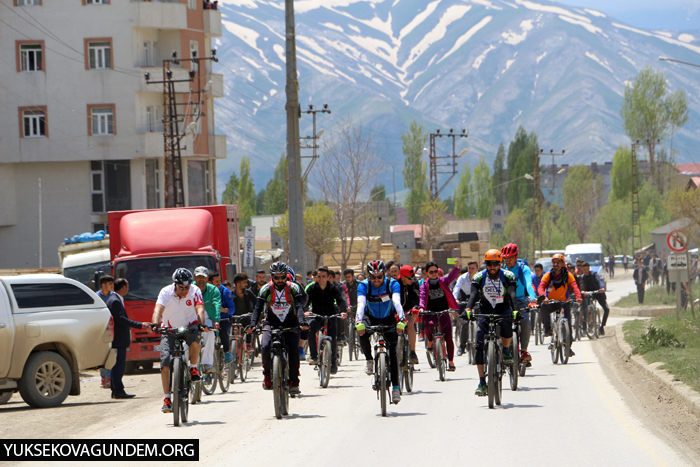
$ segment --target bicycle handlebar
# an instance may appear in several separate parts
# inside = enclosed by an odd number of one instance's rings
[[[191,329],[184,327],[176,328],[163,326],[152,330],[152,332],[159,334],[166,334],[170,333],[174,334],[181,333],[196,333],[200,331],[198,330]]]
[[[306,317],[308,318],[312,318],[314,319],[319,318],[325,320],[329,320],[333,318],[342,318],[341,314],[327,315],[321,315],[313,314],[309,316]]]
[[[366,330],[377,332],[382,332],[391,331],[396,329],[396,325],[376,325],[372,326],[366,326]]]
[[[596,295],[603,293],[599,291],[580,291],[581,295],[593,296]]]
[[[434,315],[438,315],[448,313],[457,312],[460,310],[456,310],[448,309],[447,310],[437,311],[431,311],[425,310],[419,313],[419,316]]]

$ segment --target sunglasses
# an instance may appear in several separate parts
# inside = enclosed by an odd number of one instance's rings
[[[383,280],[385,277],[385,275],[383,274],[379,275],[374,275],[370,276],[370,279],[374,281],[375,280]]]
[[[432,270],[430,270],[429,269],[428,274],[438,273],[438,270],[436,269]]]
[[[486,266],[499,266],[501,263],[498,261],[485,261]]]
[[[285,275],[275,275],[271,276],[274,281],[286,280],[287,276]]]
[[[407,279],[411,280],[415,280],[416,278],[416,276],[414,275],[412,276],[408,276]]]
[[[190,288],[190,286],[189,285],[185,286],[176,285],[176,287],[180,290],[189,290]]]

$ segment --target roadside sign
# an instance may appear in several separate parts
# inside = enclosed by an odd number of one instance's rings
[[[243,268],[255,268],[255,227],[247,226],[245,229],[244,241],[244,245]]]
[[[677,252],[682,252],[686,250],[688,241],[686,236],[683,232],[679,230],[675,230],[670,233],[667,237],[667,245],[672,251]]]
[[[676,255],[669,255],[667,264],[668,270],[677,270],[675,269],[686,270],[687,268],[687,256],[684,254],[680,254]]]

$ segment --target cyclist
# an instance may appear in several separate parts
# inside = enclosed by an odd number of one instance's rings
[[[205,322],[206,326],[218,331],[219,327],[221,304],[221,295],[218,289],[212,284],[208,283],[209,270],[203,266],[195,267],[194,277],[196,285],[200,289],[206,313]],[[202,362],[205,373],[213,373],[214,369],[213,364],[216,336],[214,332],[204,332],[202,343],[203,347],[202,358]]]
[[[562,305],[553,305],[549,304],[549,299],[561,301],[566,301],[569,296],[569,289],[573,290],[577,303],[581,303],[582,301],[579,289],[574,275],[569,272],[565,266],[565,257],[561,254],[555,254],[552,258],[552,269],[543,276],[538,289],[539,295],[544,296],[540,299],[543,302],[540,310],[540,319],[544,327],[545,336],[552,336],[552,331],[551,326],[550,313],[562,307]],[[570,304],[566,302],[563,306],[565,316],[569,323],[569,335],[571,335],[571,317]],[[569,356],[575,356],[575,354],[569,345]]]
[[[458,277],[453,290],[453,295],[456,301],[466,301],[469,299],[471,291],[471,280],[478,271],[478,264],[476,261],[472,261],[467,264],[468,271]],[[460,340],[460,345],[457,351],[457,355],[459,356],[463,355],[466,350],[467,341],[469,328],[466,325],[461,327]],[[464,311],[466,304],[464,306],[460,305],[460,310]]]
[[[415,365],[419,363],[417,355],[415,351],[416,343],[415,317],[418,313],[418,308],[420,304],[419,289],[414,268],[409,265],[403,265],[400,269],[399,277],[401,300],[402,308],[405,312],[407,323],[407,330],[409,342],[410,352],[409,358],[411,363]]]
[[[425,269],[429,279],[424,282],[420,289],[420,311],[441,311],[449,309],[459,310],[459,306],[447,286],[459,277],[460,269],[460,260],[456,257],[454,269],[446,276],[439,277],[439,269],[436,263],[431,261],[426,264]],[[456,370],[454,363],[454,345],[451,319],[449,314],[443,314],[439,318],[447,349],[447,355],[449,363],[448,370],[452,372]],[[437,316],[423,316],[422,320],[425,338],[428,343],[428,352],[432,352],[432,331],[438,320]]]
[[[514,242],[503,247],[501,251],[505,264],[505,269],[513,273],[516,278],[517,283],[516,294],[517,301],[516,306],[518,310],[523,308],[536,306],[536,294],[533,287],[532,280],[532,273],[528,265],[524,260],[518,259],[519,251],[518,247]],[[530,367],[532,358],[527,350],[528,348],[531,335],[531,320],[529,311],[523,311],[521,317],[523,318],[520,325],[521,334],[520,337],[521,351],[520,360],[527,363],[525,364]]]
[[[254,310],[257,299],[257,296],[247,287],[248,281],[248,275],[244,273],[238,273],[233,277],[234,289],[232,293],[235,305],[235,311],[234,315],[239,315],[252,314]],[[240,325],[245,326],[250,325],[250,317],[241,318]],[[251,347],[252,339],[252,335],[246,335],[246,344]],[[252,348],[247,349],[252,351]]]
[[[601,326],[599,330],[599,335],[605,335],[604,328],[606,325],[609,312],[609,308],[606,300],[605,285],[601,278],[598,276],[597,272],[591,272],[589,262],[584,262],[582,266],[582,285],[584,291],[596,291],[600,292],[595,298],[604,310]],[[589,297],[584,295],[583,302],[584,318],[586,317]],[[586,323],[585,318],[584,321],[584,328],[585,330]]]
[[[337,300],[335,306],[336,314],[341,313],[347,317],[347,313],[351,313],[349,291],[345,285],[341,280],[342,276],[340,271],[333,271],[329,269],[329,282],[338,289],[345,298],[345,303],[343,308]],[[337,322],[338,337],[343,343],[347,341],[346,331],[346,324],[344,319],[338,317]]]
[[[301,302],[302,300],[302,306],[305,307],[308,301],[308,297],[305,291],[305,286],[302,285],[297,278],[293,269],[288,266],[288,280],[296,284],[299,288],[302,295]],[[308,338],[309,334],[309,330],[302,330],[299,335],[300,338],[299,343],[299,357],[300,361],[305,361],[306,359],[304,350],[304,346]]]
[[[499,314],[499,325],[503,348],[503,357],[506,364],[513,363],[513,356],[509,346],[512,338],[512,320],[517,311],[514,307],[517,302],[516,292],[517,286],[516,279],[510,271],[501,269],[502,256],[500,251],[496,249],[491,249],[486,252],[485,257],[486,270],[482,270],[473,276],[471,285],[470,296],[466,309],[462,317],[468,319],[474,319],[472,309],[475,303],[479,300],[481,312],[485,314]],[[475,357],[479,378],[479,384],[474,394],[481,397],[487,395],[487,388],[484,370],[484,335],[488,333],[488,321],[486,317],[480,317],[478,321],[478,327],[476,339],[476,353]]]
[[[544,272],[542,263],[536,263],[534,266],[534,271],[535,275],[532,278],[532,283],[535,294],[539,297],[539,293],[538,289]]]
[[[327,267],[323,266],[317,269],[317,280],[305,289],[309,299],[309,303],[313,311],[307,311],[304,315],[308,317],[313,314],[327,316],[336,314],[336,302],[340,310],[345,310],[346,307],[344,295],[339,288],[332,285],[328,279],[329,275],[329,271]],[[317,333],[323,321],[319,319],[313,319],[309,324],[309,336],[310,362],[311,366],[317,364],[318,359]],[[337,325],[341,321],[334,319],[329,319],[327,332],[331,338],[332,359],[331,362],[331,374],[336,374],[338,370],[337,361],[337,338],[338,332]],[[341,314],[344,318],[348,316],[343,311]]]
[[[296,284],[288,281],[288,266],[282,262],[275,262],[270,266],[271,282],[261,288],[251,320],[251,327],[246,328],[246,332],[251,333],[257,324],[261,314],[264,314],[262,340],[262,353],[264,382],[262,387],[267,390],[272,389],[272,381],[270,369],[271,348],[272,338],[271,327],[299,327],[303,330],[308,329],[304,315],[301,292]],[[289,389],[290,394],[295,395],[299,394],[299,353],[293,350],[298,348],[299,334],[295,333],[285,333],[284,336],[289,350],[288,354],[289,374],[290,378]]]
[[[165,287],[160,291],[154,310],[151,321],[172,328],[187,327],[198,332],[186,334],[186,343],[189,347],[190,367],[190,376],[193,381],[197,381],[201,378],[196,367],[201,349],[201,330],[208,329],[201,323],[205,323],[205,310],[202,295],[199,288],[191,286],[194,279],[192,273],[184,268],[178,268],[172,275],[173,284]],[[162,387],[165,395],[162,412],[171,414],[172,408],[170,389],[170,366],[171,360],[170,351],[175,345],[175,336],[169,333],[162,335],[160,345],[161,375]],[[156,323],[151,326],[156,327]]]
[[[225,363],[231,362],[233,358],[230,349],[230,338],[231,323],[230,318],[236,313],[235,304],[232,292],[224,285],[222,285],[220,275],[218,272],[214,271],[209,273],[209,282],[219,289],[221,296],[220,331],[220,337],[222,348],[225,354]]]
[[[358,301],[356,319],[356,328],[360,337],[361,346],[366,358],[366,373],[371,376],[374,372],[372,351],[370,344],[370,332],[366,332],[366,325],[396,325],[396,332],[392,331],[383,333],[388,345],[390,361],[390,371],[392,383],[392,401],[395,405],[400,401],[398,353],[397,355],[398,333],[402,333],[406,326],[400,295],[400,286],[397,280],[386,277],[386,266],[382,260],[373,260],[366,266],[369,278],[358,285]]]

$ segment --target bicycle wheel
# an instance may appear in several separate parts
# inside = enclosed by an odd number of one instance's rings
[[[183,424],[188,421],[188,413],[190,396],[193,392],[193,386],[194,382],[192,382],[187,371],[186,372],[183,367],[183,379],[181,387],[185,389],[181,391],[180,418]]]
[[[238,353],[238,341],[233,337],[230,342],[230,352],[233,359],[231,363],[232,371],[230,379],[232,384],[234,383],[238,373],[238,364],[239,360]]]
[[[503,366],[503,362],[501,352],[498,347],[496,350],[496,356],[495,360],[496,364],[496,392],[494,397],[496,405],[501,405],[502,397],[502,377],[504,373]]]
[[[340,342],[337,342],[336,346],[337,352],[337,365],[340,366],[342,362],[343,346]]]
[[[354,356],[355,340],[355,331],[356,333],[354,326],[350,326],[348,330],[348,341],[349,357],[349,361],[352,361]]]
[[[495,397],[497,389],[496,378],[496,357],[495,342],[489,340],[487,348],[487,386],[488,404],[489,408],[494,408]]]
[[[439,376],[440,381],[445,381],[446,364],[442,339],[440,336],[434,339],[434,344],[436,353],[435,357]]]
[[[407,365],[407,369],[404,374],[404,382],[406,390],[407,393],[411,393],[413,389],[413,382],[414,366],[410,361]]]
[[[512,338],[510,347],[513,357],[513,363],[507,366],[507,370],[509,374],[510,386],[512,391],[516,391],[518,386],[519,366],[519,349],[518,334],[514,331]]]
[[[551,355],[552,363],[557,364],[559,356],[559,345],[557,331],[556,329],[553,329],[553,333],[550,342],[549,346]]]
[[[230,387],[231,381],[233,378],[233,362],[225,363],[225,354],[223,350],[219,350],[218,361],[218,372],[219,376],[218,380],[220,389],[224,393],[226,393]]]
[[[427,345],[427,339],[425,340],[426,350],[426,354],[427,358],[430,368],[436,368],[436,363],[434,357],[434,353],[428,350]]]
[[[574,341],[579,340],[580,340],[580,333],[581,329],[580,324],[580,317],[574,312],[572,312],[572,336]]]
[[[212,395],[215,391],[218,380],[218,371],[216,371],[218,368],[218,356],[215,350],[213,363],[214,373],[202,374],[200,382],[201,389],[203,390],[206,395]],[[201,395],[198,401],[199,403],[201,400]]]
[[[474,320],[470,325],[471,329],[470,334],[470,362],[472,365],[476,365],[476,343],[477,329],[478,325]]]
[[[387,410],[387,380],[386,369],[387,365],[386,358],[386,354],[382,352],[379,355],[378,365],[380,385],[379,385],[381,408],[381,412],[382,416],[386,416]]]
[[[181,396],[182,384],[184,377],[182,373],[183,369],[181,358],[174,358],[171,377],[172,385],[172,403],[173,407],[172,412],[173,414],[174,426],[179,426],[180,421],[179,414],[180,416]]]
[[[601,322],[600,313],[598,309],[596,307],[595,314],[595,320],[593,324],[594,330],[594,335],[595,339],[598,339],[601,326]]]
[[[282,419],[282,398],[284,397],[283,393],[283,384],[281,370],[280,355],[275,355],[272,360],[272,375],[273,395],[275,414],[277,419]]]
[[[281,360],[281,374],[283,375],[282,382],[282,396],[281,400],[282,404],[281,411],[283,416],[288,415],[289,403],[289,371],[287,359],[283,356]]]
[[[560,327],[561,343],[560,358],[562,364],[567,364],[569,359],[569,355],[571,343],[571,337],[568,326],[566,320],[561,320]]]
[[[242,349],[241,352],[241,360],[240,365],[238,370],[238,374],[241,382],[245,382],[247,378],[247,375],[251,365],[249,354],[247,351]]]
[[[544,345],[544,336],[543,327],[539,317],[539,312],[537,318],[536,316],[535,333],[535,345]]]
[[[331,362],[331,343],[330,339],[326,339],[323,341],[319,364],[319,368],[320,386],[323,388],[327,388],[329,383]]]
[[[527,367],[525,363],[523,362],[519,362],[519,375],[520,377],[524,377],[526,373]]]

